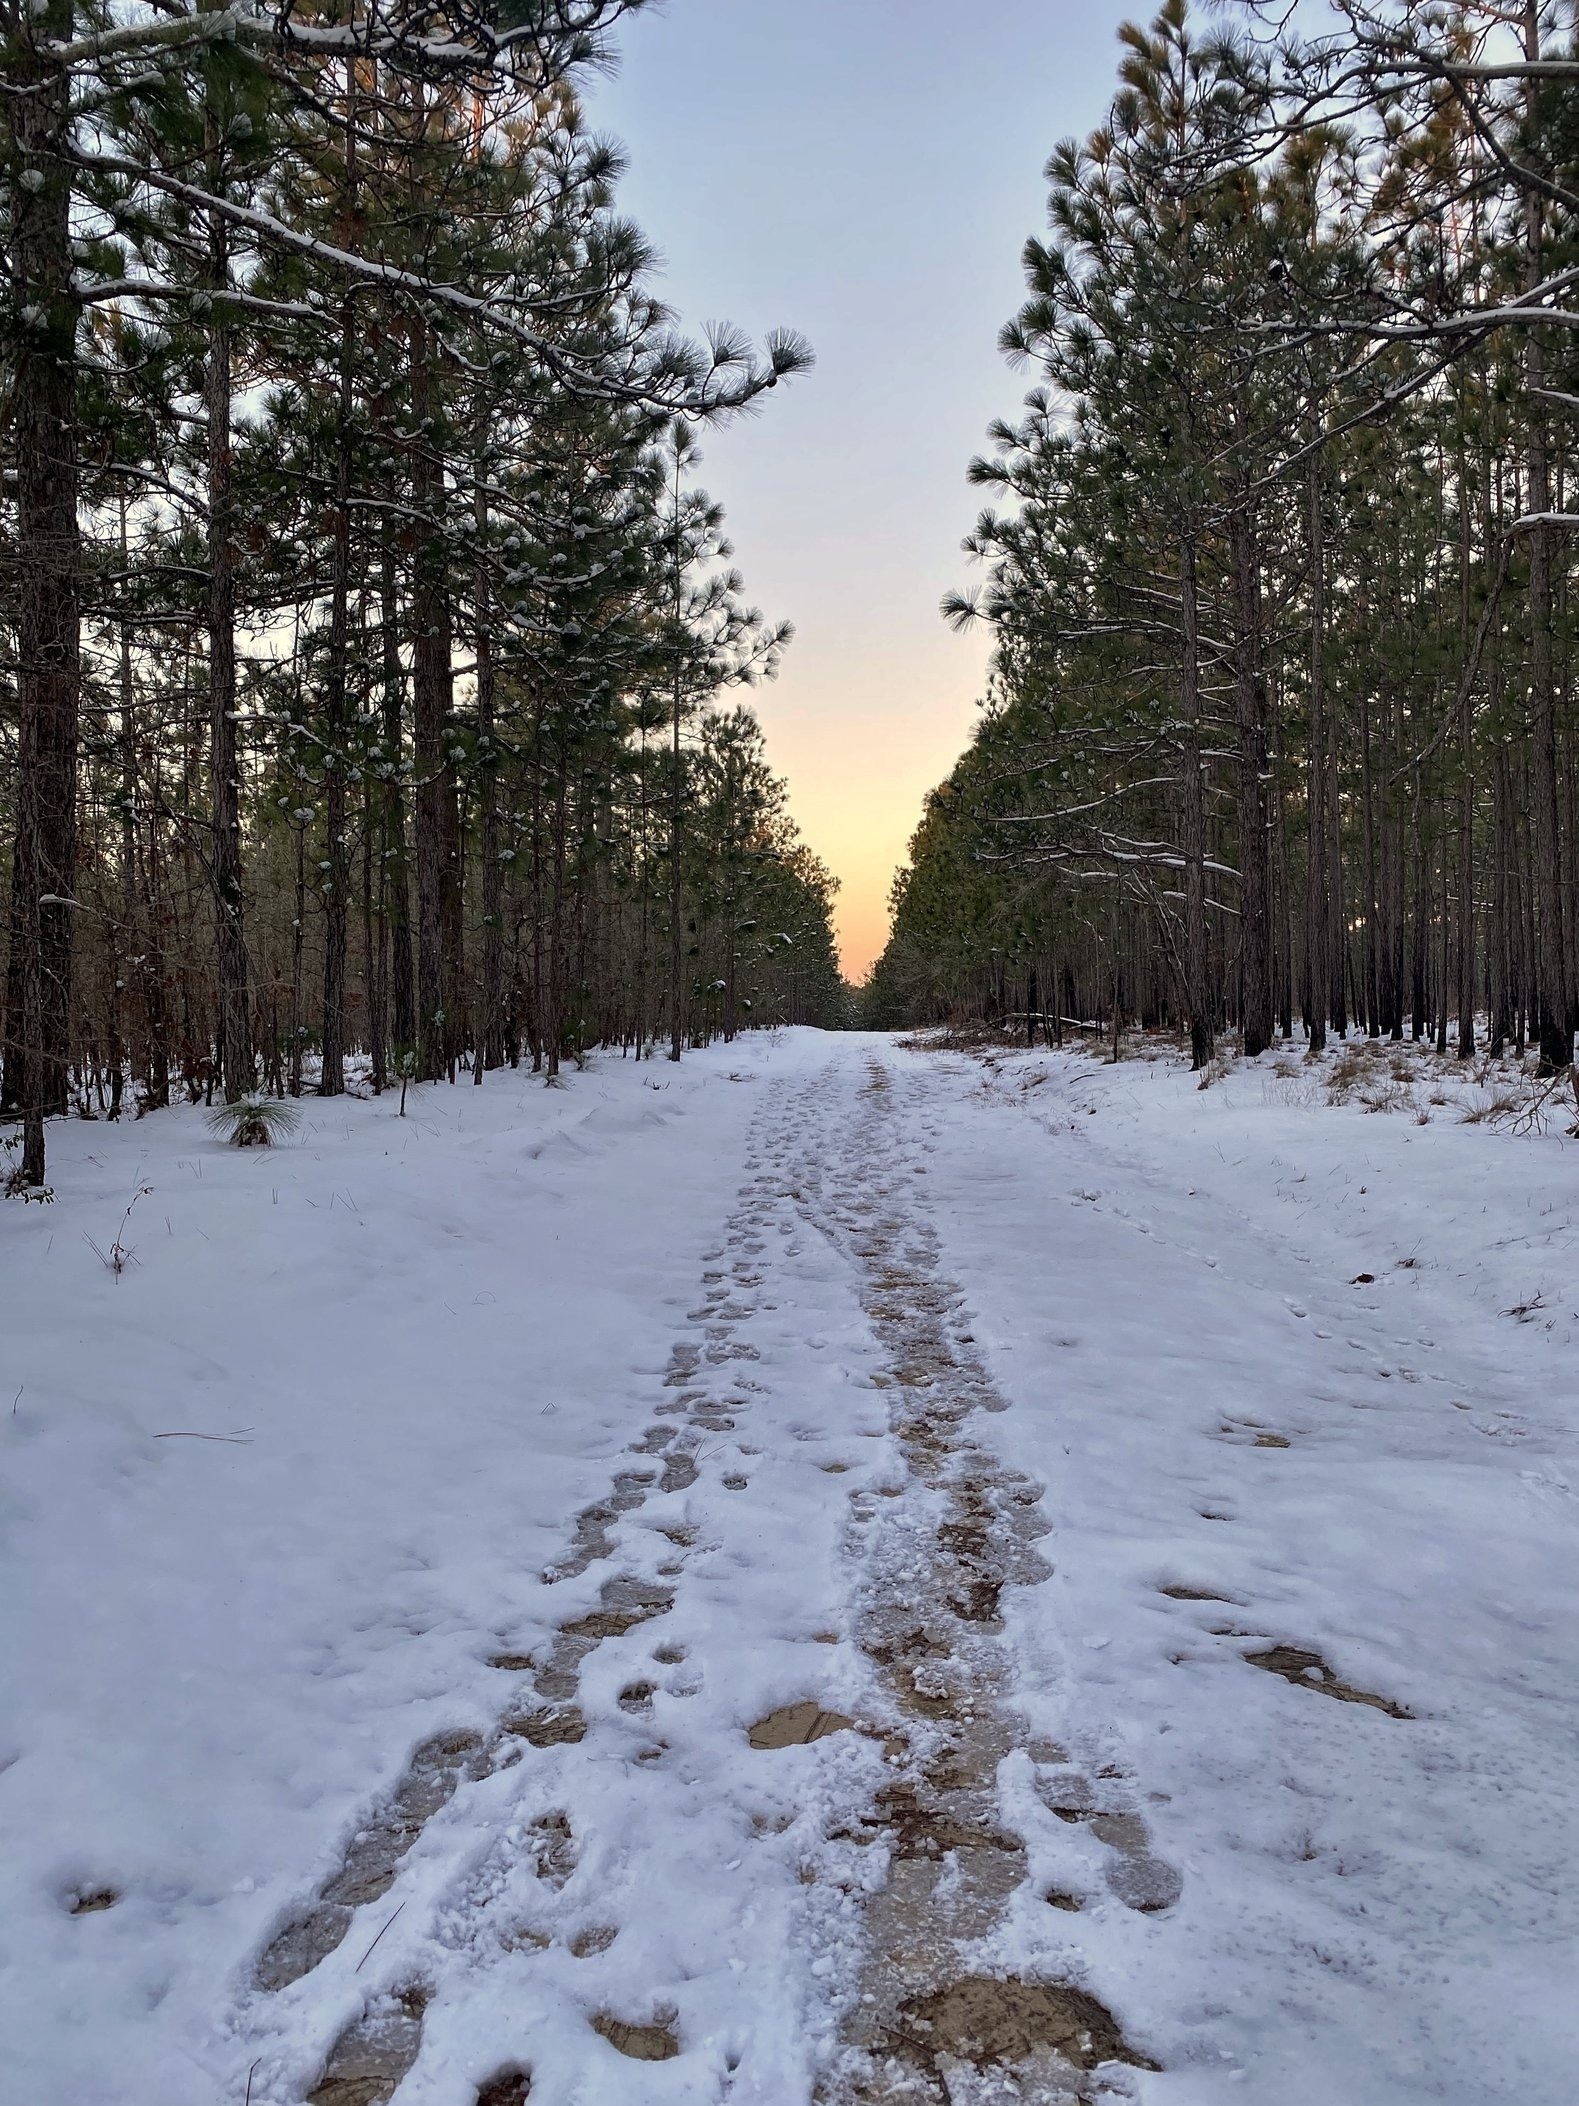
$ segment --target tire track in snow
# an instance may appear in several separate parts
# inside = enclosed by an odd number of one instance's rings
[[[639,2095],[771,2105],[920,2101],[951,2106],[1121,2096],[1140,2055],[1068,1962],[1068,1937],[1045,1941],[1046,1965],[1014,1969],[994,1940],[1079,1902],[1037,1890],[1003,1777],[1018,1763],[1049,1816],[1081,1826],[1098,1848],[1114,1898],[1143,1912],[1169,1906],[1178,1892],[1117,1769],[1089,1778],[1052,1745],[1026,1746],[998,1611],[1003,1588],[1043,1578],[1039,1489],[971,1439],[972,1414],[1007,1408],[975,1352],[961,1292],[938,1273],[936,1240],[917,1205],[914,1153],[878,1060],[863,1075],[846,1055],[815,1082],[776,1084],[757,1117],[741,1189],[644,1433],[542,1577],[555,1586],[607,1567],[592,1604],[562,1618],[545,1646],[494,1655],[499,1671],[527,1684],[488,1732],[426,1741],[315,1894],[259,1956],[255,2005],[278,2007],[253,2105],[378,2106],[400,2093],[495,2103],[637,2084],[611,2060],[675,2062],[678,2087]],[[675,1643],[667,1631],[709,1627],[692,1594],[778,1557],[793,1576],[794,1543],[761,1544],[730,1513],[758,1471],[812,1465],[845,1514],[844,1621],[857,1646],[800,1653],[798,1699],[759,1719],[749,1735],[730,1730],[707,1683],[714,1647]],[[865,1470],[824,1450],[774,1308],[799,1285],[807,1229],[876,1349],[890,1430]],[[711,1856],[736,1977],[703,2030],[692,2023],[694,1966],[663,1939],[664,1887],[689,1838]],[[792,2039],[772,2040],[760,1982],[781,1973],[790,1946],[809,1979]],[[540,2032],[491,2056],[490,1999],[543,2014]],[[440,1842],[420,1882],[405,1870],[430,1827]],[[336,2013],[328,2049],[307,2048],[327,2009]],[[711,1704],[708,1726],[688,1735],[674,1722]]]
[[[671,1507],[710,1477],[725,1491],[745,1488],[752,1446],[731,1438],[766,1392],[749,1369],[759,1352],[741,1333],[755,1315],[770,1227],[794,1228],[785,1167],[797,1139],[816,1123],[817,1087],[778,1086],[756,1121],[747,1178],[702,1280],[702,1299],[688,1319],[700,1336],[675,1345],[652,1422],[632,1446],[641,1462],[615,1472],[607,1492],[577,1516],[569,1544],[542,1576],[552,1586],[608,1564],[594,1607],[562,1620],[545,1650],[494,1654],[501,1672],[530,1677],[530,1694],[505,1705],[492,1732],[438,1734],[418,1747],[399,1781],[370,1811],[329,1876],[264,1947],[252,1970],[258,1998],[287,2005],[273,2028],[290,2034],[321,1969],[353,2007],[306,2081],[308,2106],[382,2106],[422,2061],[434,2003],[442,2003],[450,1958],[566,1949],[576,1960],[596,1960],[616,1942],[618,1925],[570,1920],[586,1911],[579,1893],[559,1904],[581,1869],[598,1824],[585,1814],[589,1723],[582,1694],[587,1664],[607,1647],[631,1654],[631,1670],[616,1700],[621,1723],[634,1738],[623,1767],[634,1826],[652,1828],[672,1819],[659,1773],[668,1749],[649,1727],[653,1700],[666,1688],[684,1695],[695,1682],[683,1645],[648,1646],[643,1626],[669,1616],[703,1531],[683,1514],[631,1533],[630,1526],[649,1504]],[[394,1893],[419,1841],[466,1789],[501,1799],[492,1836],[479,1854],[472,1823],[453,1818],[460,1863],[425,1924],[417,1911],[395,1929],[405,1898],[367,1946],[352,1927],[373,1931],[376,1918],[358,1913]],[[632,1981],[589,2016],[588,2041],[636,2060],[666,2060],[680,2052],[674,2008],[654,1986]],[[254,2100],[303,2097],[304,2045],[254,2062]],[[526,2095],[526,2065],[504,2064],[474,2088],[478,2102]],[[600,1862],[600,1912],[613,1917],[641,1869]],[[388,1930],[389,1943],[365,1991],[354,1980]]]
[[[1036,1543],[1048,1533],[1037,1486],[971,1438],[972,1415],[1008,1409],[975,1350],[962,1292],[939,1274],[937,1237],[917,1213],[914,1178],[923,1166],[908,1158],[886,1067],[873,1058],[855,1120],[808,1213],[856,1267],[865,1308],[885,1351],[892,1426],[908,1467],[908,1483],[866,1548],[858,1623],[861,1646],[879,1670],[899,1728],[893,1774],[862,1823],[888,1856],[888,1875],[867,1902],[865,1951],[839,2054],[818,2093],[824,2104],[927,2101],[949,2106],[1122,2095],[1126,2067],[1156,2067],[1126,2041],[1111,2013],[1078,1982],[1017,1974],[993,1963],[993,1937],[1026,1899],[1076,1907],[1069,1896],[1030,1896],[1026,1844],[1003,1813],[1002,1770],[1017,1755],[1032,1763],[1038,1793],[1057,1817],[1086,1826],[1107,1852],[1106,1881],[1117,1900],[1146,1913],[1171,1907],[1181,1889],[1177,1873],[1152,1852],[1148,1831],[1115,1770],[1094,1784],[1051,1745],[1030,1746],[1013,1706],[1012,1673],[998,1610],[1003,1589],[1049,1575]],[[874,1518],[857,1507],[857,1531]]]

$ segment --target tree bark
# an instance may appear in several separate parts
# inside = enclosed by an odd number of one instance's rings
[[[1241,927],[1241,1025],[1245,1055],[1253,1057],[1268,1049],[1273,1033],[1271,895],[1265,786],[1268,762],[1267,698],[1262,668],[1259,558],[1255,538],[1255,522],[1247,499],[1236,505],[1230,524],[1230,550],[1234,590],[1235,650],[1235,696],[1238,742],[1238,795]]]
[[[412,407],[418,435],[413,458],[413,493],[422,518],[412,593],[414,752],[417,775],[416,799],[418,1067],[424,1079],[438,1079],[447,1072],[455,1048],[454,962],[459,910],[459,828],[454,774],[446,747],[451,730],[453,705],[452,629],[443,520],[444,480],[433,416],[432,351],[425,323],[418,320],[411,330]]]
[[[412,951],[406,805],[400,779],[405,753],[404,708],[405,675],[400,653],[399,613],[391,521],[384,519],[380,611],[383,646],[383,743],[389,772],[384,781],[381,801],[383,821],[383,859],[382,898],[387,922],[390,957],[391,1026],[397,1057],[413,1054],[416,1044],[414,967]]]
[[[1553,653],[1552,529],[1539,523],[1530,530],[1530,775],[1532,846],[1530,881],[1535,924],[1537,1021],[1540,1073],[1550,1076],[1572,1063],[1574,1034],[1565,935],[1559,823]],[[1542,330],[1531,326],[1526,342],[1524,415],[1528,418],[1527,493],[1529,511],[1537,520],[1551,509],[1550,447],[1547,416],[1541,393],[1546,384],[1546,356]],[[1543,206],[1533,188],[1526,196],[1526,282],[1529,289],[1539,285],[1543,270]],[[1526,0],[1524,21],[1525,55],[1531,62],[1540,58],[1540,13],[1538,0]],[[1530,87],[1532,113],[1537,87]]]
[[[228,225],[218,212],[208,213],[210,283],[215,304],[205,364],[209,551],[207,601],[210,738],[211,858],[218,980],[217,1043],[218,1066],[225,1101],[234,1102],[253,1086],[254,1074],[243,897],[235,636],[236,599],[233,488],[231,327],[223,300],[230,279]],[[210,184],[219,182],[217,119],[211,110],[207,118]]]
[[[350,565],[351,430],[355,344],[352,294],[347,290],[343,297],[337,383],[330,626],[326,678],[323,762],[327,869],[323,891],[324,931],[320,1096],[335,1097],[344,1091],[345,1013],[350,871],[346,834],[349,757],[345,749],[347,727]]]
[[[474,1075],[480,1083],[483,1071],[504,1065],[503,966],[504,951],[503,870],[499,808],[499,756],[494,745],[495,691],[491,596],[486,542],[489,516],[485,482],[485,453],[480,429],[475,478],[475,502],[478,558],[474,586],[477,725],[481,774],[480,825],[482,948],[480,985],[481,1011]]]
[[[73,0],[52,0],[24,29],[11,70],[11,259],[14,330],[11,454],[16,476],[17,804],[13,870],[13,946],[6,1046],[7,1093],[24,1114],[23,1152],[16,1176],[22,1186],[42,1186],[46,1174],[44,1117],[65,1108],[68,1081],[80,686],[80,539],[78,517],[77,307],[72,290],[70,179],[63,152],[70,128],[68,81],[47,48],[72,36]]]
[[[1460,776],[1456,866],[1457,916],[1456,966],[1457,1056],[1463,1060],[1475,1056],[1475,1029],[1476,937],[1474,842],[1475,791],[1472,683],[1466,683],[1457,731]],[[1460,625],[1462,649],[1467,656],[1473,646],[1469,588],[1472,549],[1470,494],[1466,453],[1461,445],[1459,468],[1460,542]]]
[[[1182,845],[1185,868],[1185,1001],[1189,1012],[1193,1069],[1202,1070],[1212,1058],[1214,1045],[1205,895],[1205,809],[1200,740],[1200,685],[1197,556],[1193,523],[1186,521],[1181,537],[1181,677]],[[1115,1035],[1117,1031],[1117,997],[1115,993]]]
[[[1310,573],[1310,692],[1307,825],[1306,953],[1306,1020],[1310,1049],[1317,1052],[1325,1049],[1331,984],[1329,952],[1330,916],[1327,860],[1326,578],[1321,454],[1318,450],[1311,453],[1307,477],[1307,530]]]

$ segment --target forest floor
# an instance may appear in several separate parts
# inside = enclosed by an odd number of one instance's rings
[[[985,2106],[1109,2098],[1172,2106],[1572,2106],[1579,1940],[1579,1142],[1482,1118],[1501,1089],[1409,1051],[1227,1064],[1204,1092],[1163,1047],[1123,1061],[795,1032],[652,1067],[604,1056],[551,1092],[525,1075],[321,1105],[274,1151],[225,1150],[193,1111],[51,1129],[54,1205],[0,1208],[6,1374],[0,1404],[0,2099],[34,2106],[590,2106]]]

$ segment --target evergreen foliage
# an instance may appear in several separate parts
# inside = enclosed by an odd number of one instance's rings
[[[1574,409],[1572,256],[1579,209],[1573,21],[1559,6],[1347,5],[1313,33],[1273,35],[1249,12],[1204,36],[1176,0],[1147,29],[1125,28],[1120,80],[1103,125],[1050,159],[1049,235],[1026,248],[1029,298],[1002,341],[1037,384],[971,474],[996,495],[966,547],[987,565],[986,584],[945,604],[953,622],[992,624],[992,683],[972,746],[929,806],[895,890],[893,936],[868,995],[874,1020],[1012,1017],[1032,1035],[1133,1019],[1188,1031],[1197,1067],[1230,1025],[1251,1054],[1295,1030],[1434,1038],[1462,1054],[1535,1045],[1546,1073],[1569,1065],[1579,1013],[1579,761],[1570,580]]]
[[[223,1101],[211,1107],[207,1115],[209,1126],[216,1136],[238,1147],[267,1147],[294,1130],[299,1118],[298,1108],[288,1100],[266,1096],[253,1090],[232,1101]]]
[[[46,1114],[162,1105],[173,1087],[242,1104],[257,1090],[339,1092],[358,1053],[374,1085],[528,1061],[548,1073],[597,1042],[643,1051],[761,1022],[834,1016],[842,998],[827,924],[832,882],[794,837],[750,720],[727,695],[773,672],[789,634],[745,602],[715,507],[695,485],[693,429],[735,416],[810,361],[787,332],[756,349],[727,327],[687,339],[656,296],[647,241],[616,209],[619,152],[586,128],[577,86],[634,0],[515,0],[507,11],[293,3],[267,12],[98,0],[0,4],[0,123],[6,275],[0,629],[1,825],[8,869],[3,1108],[24,1120],[23,1184],[42,1182]]]

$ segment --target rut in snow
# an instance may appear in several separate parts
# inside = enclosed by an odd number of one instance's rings
[[[1123,2088],[1126,2068],[1152,2066],[1078,1981],[997,1976],[972,1954],[1028,1880],[1026,1846],[999,1814],[998,1767],[1027,1737],[1015,1714],[999,1606],[1004,1589],[1045,1577],[1039,1489],[971,1438],[972,1415],[1007,1408],[974,1349],[960,1291],[938,1273],[936,1240],[922,1215],[886,1070],[875,1061],[862,1091],[787,1092],[765,1116],[749,1175],[690,1314],[694,1337],[674,1346],[652,1422],[543,1578],[553,1586],[608,1566],[592,1606],[565,1616],[547,1643],[491,1656],[515,1689],[489,1733],[441,1735],[421,1745],[395,1788],[372,1809],[333,1873],[260,1955],[255,1980],[268,1997],[318,1969],[357,1930],[350,1953],[373,1941],[415,1843],[457,1798],[512,1769],[523,1782],[483,1861],[460,1865],[416,1941],[417,1957],[368,1990],[309,2078],[308,2106],[383,2106],[418,2062],[445,1974],[443,1953],[567,1952],[616,1963],[608,1997],[581,2022],[628,2060],[672,2060],[689,2046],[668,1984],[617,1969],[619,1894],[598,1894],[609,1921],[585,1924],[585,1862],[600,1840],[584,1807],[590,1724],[583,1674],[594,1654],[611,1645],[631,1656],[616,1705],[635,1730],[624,1775],[638,1833],[659,1833],[683,1817],[662,1734],[647,1727],[654,1696],[687,1655],[662,1632],[696,1557],[715,1547],[660,1505],[656,1527],[626,1528],[655,1498],[685,1494],[706,1475],[725,1491],[746,1485],[759,1450],[737,1428],[765,1438],[786,1399],[752,1373],[751,1319],[778,1291],[767,1230],[813,1232],[837,1253],[880,1346],[890,1430],[904,1462],[903,1482],[847,1495],[850,1626],[871,1668],[859,1719],[826,1707],[813,1693],[758,1720],[744,1738],[764,1763],[779,1749],[858,1738],[885,1750],[883,1781],[847,1762],[822,1839],[802,1856],[808,1897],[849,1886],[849,1860],[886,1861],[886,1876],[865,1882],[859,1958],[819,1975],[842,2018],[813,2078],[820,2105],[1082,2099]],[[1110,1890],[1139,1911],[1168,1908],[1180,1891],[1116,1770],[1090,1780],[1051,1745],[1029,1748],[1045,1803],[1106,1846]],[[480,2080],[478,2106],[524,2099],[533,2080],[530,2056]],[[824,1481],[835,1492],[846,1465],[830,1461]]]
[[[873,1506],[855,1508],[855,1529],[871,1528],[859,1620],[861,1644],[880,1672],[899,1721],[894,1776],[862,1824],[889,1852],[889,1877],[867,1906],[867,1953],[844,2032],[845,2050],[820,2093],[827,2106],[853,2102],[977,2102],[1088,2097],[1091,2073],[1155,2066],[1125,2040],[1110,2012],[1076,1985],[1000,1978],[973,1970],[965,1950],[990,1932],[1027,1876],[1025,1848],[998,1815],[997,1769],[1027,1736],[1015,1716],[999,1606],[1004,1588],[1046,1578],[1049,1569],[1036,1545],[1048,1532],[1037,1485],[1003,1465],[970,1436],[972,1414],[1008,1408],[975,1352],[959,1289],[938,1275],[936,1236],[916,1215],[911,1167],[900,1158],[888,1073],[875,1061],[839,1169],[809,1212],[860,1268],[863,1303],[887,1353],[892,1426],[908,1464],[909,1483],[878,1521]],[[1171,1907],[1181,1889],[1177,1873],[1152,1852],[1146,1827],[1113,1776],[1094,1786],[1054,1746],[1033,1747],[1039,1782],[1055,1812],[1089,1827],[1110,1848],[1109,1887],[1127,1905],[1147,1912]]]
[[[545,1753],[577,1749],[588,1729],[578,1698],[582,1668],[596,1648],[668,1613],[695,1531],[681,1523],[659,1531],[674,1551],[654,1578],[618,1569],[602,1583],[596,1608],[562,1622],[545,1654],[498,1652],[491,1663],[505,1674],[530,1676],[530,1695],[507,1704],[492,1734],[450,1732],[420,1744],[394,1787],[371,1809],[327,1879],[266,1945],[253,1966],[256,1987],[270,1997],[310,1975],[343,1946],[361,1909],[389,1894],[422,1834],[464,1786],[519,1763],[525,1748]],[[550,1585],[578,1577],[596,1564],[620,1561],[617,1527],[653,1494],[682,1493],[695,1483],[716,1436],[732,1434],[758,1386],[732,1366],[756,1358],[755,1349],[736,1336],[738,1324],[755,1312],[747,1296],[760,1284],[761,1180],[743,1191],[725,1234],[737,1251],[731,1270],[704,1274],[702,1302],[689,1313],[704,1341],[674,1346],[654,1422],[633,1447],[654,1462],[616,1471],[607,1494],[577,1516],[571,1543],[542,1575]],[[384,2106],[417,2062],[431,1990],[419,1973],[395,1988],[369,1992],[358,2015],[335,2037],[307,2098],[307,2106]],[[550,1889],[564,1885],[578,1864],[579,1842],[567,1813],[553,1813],[512,1827],[498,1839],[493,1862],[460,1898],[455,1921],[433,1935],[452,1945],[494,1928],[501,1946],[548,1944],[535,1930],[485,1922],[484,1888],[495,1903],[517,1863]],[[680,2044],[660,2006],[650,2023],[597,2011],[589,2023],[618,2053],[635,2060],[669,2060]],[[530,2072],[508,2067],[482,2084],[476,2106],[498,2106],[528,2096]],[[620,1710],[639,1719],[649,1706],[656,1682],[636,1678],[619,1693]],[[568,1935],[566,1942],[579,1958],[606,1951],[618,1932],[604,1928]],[[659,1645],[651,1656],[656,1670],[684,1661],[684,1648]],[[665,1751],[658,1741],[636,1753],[637,1764],[660,1762]],[[746,1483],[737,1470],[721,1476],[725,1489]]]

